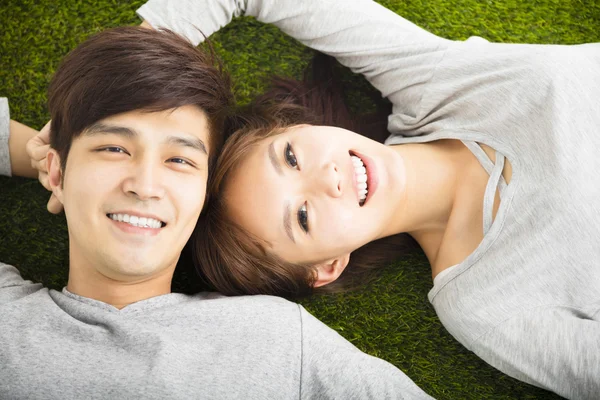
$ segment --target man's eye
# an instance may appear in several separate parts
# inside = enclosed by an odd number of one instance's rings
[[[128,154],[127,151],[120,147],[116,146],[108,146],[110,147],[106,147],[99,150],[102,151],[104,151],[114,153],[121,153]]]
[[[308,217],[306,203],[304,203],[300,208],[297,215],[299,224],[306,234],[309,230],[308,223]]]
[[[169,159],[169,161],[174,163],[184,165],[188,165],[192,166],[192,164],[186,160],[185,159],[174,157],[176,158],[173,158]]]
[[[293,168],[298,169],[298,165],[296,157],[290,144],[291,143],[287,143],[285,148],[284,155],[285,160],[288,165]]]

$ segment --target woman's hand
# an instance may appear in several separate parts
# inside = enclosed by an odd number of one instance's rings
[[[26,149],[31,161],[31,166],[38,171],[38,179],[43,186],[51,192],[51,188],[48,182],[48,173],[46,165],[46,157],[47,153],[50,148],[49,140],[50,127],[51,121],[49,121],[40,131],[37,135],[33,137],[27,142]],[[57,214],[61,212],[63,207],[56,197],[52,194],[47,204],[47,208],[50,213]]]

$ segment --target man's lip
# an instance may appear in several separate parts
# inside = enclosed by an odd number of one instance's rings
[[[117,214],[126,214],[130,216],[135,216],[140,218],[144,217],[145,218],[151,218],[159,221],[166,225],[167,223],[165,220],[160,217],[153,214],[143,213],[144,212],[128,211],[113,211],[106,213],[107,215],[112,214],[116,215]]]
[[[110,221],[119,229],[124,232],[128,234],[132,234],[146,236],[156,236],[162,231],[162,227],[158,228],[143,227],[135,226],[125,222],[116,221],[109,218]]]

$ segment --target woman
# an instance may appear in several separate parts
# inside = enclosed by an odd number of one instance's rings
[[[514,377],[570,398],[595,398],[600,391],[600,279],[599,258],[600,209],[597,203],[600,188],[595,171],[599,169],[600,83],[600,45],[562,46],[494,44],[478,38],[456,43],[435,37],[369,1],[344,4],[332,11],[320,3],[291,10],[259,2],[247,7],[264,21],[275,21],[283,30],[319,50],[336,55],[342,63],[363,74],[393,103],[386,146],[344,129],[302,124],[310,122],[285,105],[268,111],[233,136],[220,157],[209,204],[197,234],[196,257],[205,277],[226,294],[263,293],[291,296],[309,293],[314,287],[324,287],[352,272],[355,250],[382,238],[407,233],[420,245],[431,264],[434,286],[428,296],[441,320],[454,337],[493,366]]]

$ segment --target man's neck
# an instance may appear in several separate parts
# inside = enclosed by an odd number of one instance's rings
[[[67,288],[70,292],[78,295],[100,301],[113,306],[119,310],[133,303],[154,297],[170,293],[171,291],[171,283],[175,267],[175,264],[170,267],[163,270],[152,276],[136,278],[112,278],[102,273],[100,268],[96,268],[88,263],[71,259]]]

